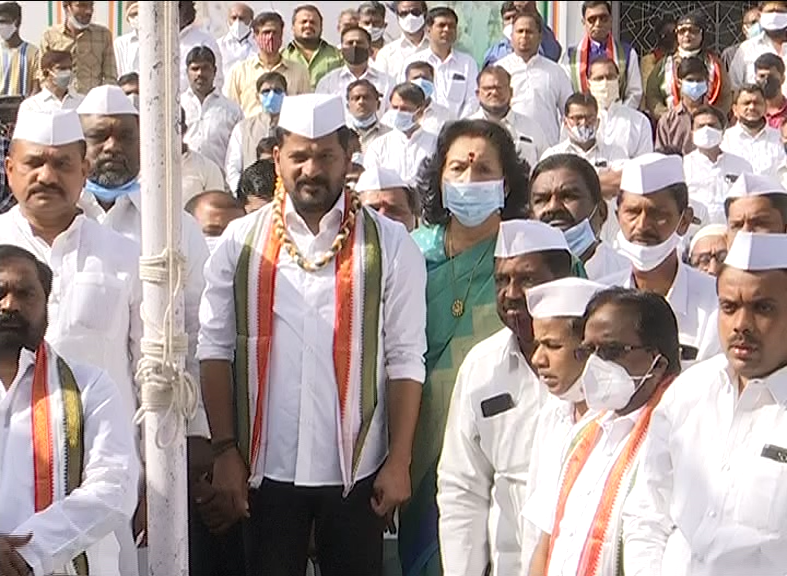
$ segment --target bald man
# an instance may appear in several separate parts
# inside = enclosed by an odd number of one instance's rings
[[[255,14],[251,7],[243,3],[233,3],[230,7],[228,13],[228,33],[217,41],[221,52],[223,67],[223,78],[229,78],[231,68],[238,62],[244,60],[257,53],[258,49],[252,33],[251,24]]]

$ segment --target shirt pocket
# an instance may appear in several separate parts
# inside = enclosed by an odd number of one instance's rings
[[[743,525],[769,533],[779,533],[787,529],[787,463],[781,462],[757,455],[752,455],[745,459],[745,465],[736,477],[741,483],[737,486],[736,511],[736,519]]]
[[[462,75],[458,74],[454,74],[448,83],[447,99],[451,102],[456,103],[460,103],[464,101],[467,87],[467,79]]]
[[[67,325],[69,330],[79,334],[98,334],[110,335],[116,331],[119,326],[122,309],[127,300],[126,286],[124,282],[113,276],[104,273],[84,272],[79,272],[75,276],[69,289],[67,316],[68,320]]]

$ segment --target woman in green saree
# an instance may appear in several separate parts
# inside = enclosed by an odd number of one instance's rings
[[[458,368],[470,348],[502,328],[496,309],[493,271],[495,243],[500,220],[526,217],[529,184],[528,168],[518,161],[515,146],[505,128],[483,120],[462,120],[447,125],[440,134],[436,152],[427,169],[429,185],[423,201],[426,224],[412,235],[424,254],[427,266],[427,376],[413,450],[412,477],[412,500],[401,510],[399,538],[400,557],[404,576],[438,576],[442,574],[438,544],[438,512],[436,502],[436,468],[442,447],[445,425]]]

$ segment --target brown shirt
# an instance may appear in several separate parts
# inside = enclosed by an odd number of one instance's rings
[[[266,67],[258,58],[249,58],[232,67],[230,75],[225,84],[225,95],[239,105],[247,118],[263,112],[256,85],[258,78],[268,72],[277,72],[286,78],[288,95],[297,95],[312,92],[309,73],[305,66],[282,58],[279,63],[271,68]]]
[[[72,87],[77,93],[86,94],[93,88],[105,84],[116,84],[117,74],[112,35],[109,29],[103,26],[91,23],[85,30],[78,32],[75,36],[63,23],[51,27],[45,31],[40,44],[39,57],[35,64],[36,74],[40,78],[40,56],[50,50],[59,50],[68,51],[72,54],[74,79]]]
[[[692,125],[691,114],[682,103],[676,108],[670,109],[660,118],[657,126],[655,144],[655,151],[659,152],[672,151],[681,151],[684,156],[695,149],[692,136]]]

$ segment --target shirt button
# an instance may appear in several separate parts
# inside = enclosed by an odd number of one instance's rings
[[[716,518],[716,514],[717,515],[715,511],[711,510],[708,514],[709,517],[712,518]]]

